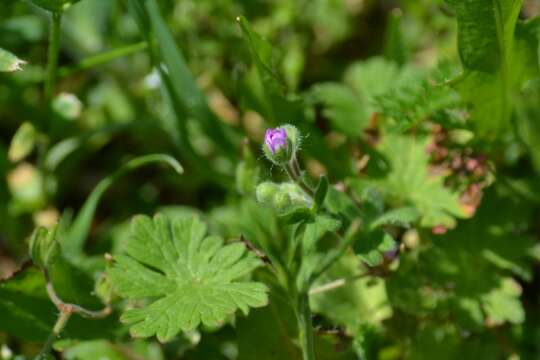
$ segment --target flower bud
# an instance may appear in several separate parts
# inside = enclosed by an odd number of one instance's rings
[[[260,184],[259,184],[256,189],[256,197],[258,202],[265,204],[269,204],[271,203],[274,196],[278,191],[280,187],[276,184],[272,182],[264,182]]]
[[[60,246],[56,239],[56,226],[49,230],[43,227],[39,227],[35,229],[32,235],[29,246],[29,254],[33,262],[38,266],[42,268],[46,268],[53,264],[57,260],[60,255]]]
[[[268,205],[275,209],[279,213],[284,213],[295,208],[310,208],[312,204],[311,200],[298,185],[291,183],[276,184],[271,182],[265,182],[258,185],[256,191],[257,200],[261,203]]]
[[[299,149],[301,141],[301,137],[299,132],[296,127],[287,124],[274,129],[267,129],[265,135],[263,147],[263,151],[266,157],[272,162],[277,165],[284,165],[290,161]]]
[[[280,212],[284,212],[285,211],[290,207],[291,203],[291,198],[288,193],[283,191],[276,192],[272,200],[272,204],[276,211]]]

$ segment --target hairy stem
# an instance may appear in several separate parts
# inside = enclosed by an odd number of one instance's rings
[[[361,223],[359,220],[355,220],[350,226],[347,232],[343,237],[339,236],[340,241],[336,249],[332,250],[321,263],[317,270],[312,274],[309,282],[307,283],[312,283],[338,260],[341,258],[353,243],[357,234],[360,229]]]
[[[309,289],[309,295],[312,295],[322,293],[336,289],[349,283],[367,276],[371,274],[368,273],[357,274],[357,275],[345,278],[340,278],[319,286]]]
[[[42,360],[46,359],[50,352],[53,344],[54,340],[59,337],[59,336],[65,327],[72,314],[68,309],[60,311],[60,312],[56,322],[51,333],[47,339],[39,354],[33,360]]]
[[[43,269],[44,277],[45,275],[47,293],[50,299],[58,309],[62,312],[78,313],[85,317],[99,319],[107,316],[111,313],[111,309],[108,305],[102,309],[98,311],[94,311],[86,309],[78,305],[64,302],[58,295],[55,290],[51,280],[47,269]]]
[[[299,331],[299,335],[300,345],[302,352],[303,356],[303,360],[315,360],[313,329],[311,317],[311,312],[309,304],[309,298],[308,293],[304,293],[306,292],[300,294],[298,301],[296,314]]]
[[[290,164],[284,166],[284,168],[291,181],[295,182],[304,192],[312,198],[313,198],[314,194],[314,192],[303,180],[300,174],[297,173],[294,167],[294,165]]]
[[[45,101],[48,106],[54,93],[58,70],[58,61],[60,45],[60,39],[62,12],[53,12],[51,15],[51,21],[49,37],[48,54],[47,75],[45,85]]]

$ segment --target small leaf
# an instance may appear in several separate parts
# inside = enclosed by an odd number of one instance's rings
[[[8,155],[9,160],[13,162],[17,162],[23,159],[32,152],[34,147],[37,135],[36,130],[32,124],[28,122],[24,122],[19,128],[16,132],[12,139],[9,150]]]
[[[301,208],[294,208],[293,210],[282,215],[280,215],[280,219],[281,217],[285,223],[290,225],[298,223],[302,221],[308,221],[312,220],[314,215],[310,208],[303,207],[299,207]]]
[[[129,324],[132,336],[145,338],[155,335],[162,342],[172,339],[178,332],[193,330],[201,323],[208,326],[216,326],[222,324],[227,317],[239,309],[246,315],[250,307],[261,307],[267,304],[267,287],[262,283],[238,280],[251,272],[262,264],[255,254],[247,251],[243,243],[224,244],[221,238],[214,236],[206,236],[206,226],[197,217],[180,217],[171,222],[165,216],[157,214],[153,219],[146,216],[136,216],[132,222],[132,235],[125,245],[127,254],[115,256],[115,265],[109,272],[114,289],[123,297],[134,300],[150,297],[155,298],[149,305],[125,311],[121,318],[122,322]]]
[[[379,230],[364,234],[356,240],[355,249],[356,254],[365,262],[370,266],[375,266],[379,265],[383,262],[385,253],[394,251],[396,248],[396,243],[392,236],[385,232]]]
[[[403,207],[395,209],[389,211],[377,218],[370,224],[370,228],[373,229],[385,225],[395,225],[403,227],[408,227],[415,222],[420,218],[420,214],[416,208],[412,207]]]
[[[326,175],[322,175],[319,180],[319,182],[317,186],[314,198],[314,204],[315,208],[320,208],[323,204],[326,197],[326,195],[328,191],[328,179]]]
[[[27,63],[13,54],[1,48],[0,49],[0,72],[12,72],[22,70],[21,66]]]

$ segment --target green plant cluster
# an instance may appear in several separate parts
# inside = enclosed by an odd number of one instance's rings
[[[0,5],[0,227],[0,360],[50,359],[261,360],[539,359],[540,351],[540,6],[537,0],[78,0],[16,0]]]

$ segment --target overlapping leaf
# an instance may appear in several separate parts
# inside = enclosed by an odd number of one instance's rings
[[[262,262],[252,253],[247,251],[243,243],[224,244],[221,238],[214,236],[205,237],[206,225],[195,217],[182,217],[171,221],[159,214],[152,219],[146,216],[136,216],[132,223],[132,236],[125,246],[128,255],[119,255],[115,257],[115,266],[109,271],[115,289],[122,296],[129,299],[155,298],[146,306],[128,310],[121,316],[121,321],[131,324],[130,333],[136,337],[149,337],[156,334],[160,341],[168,341],[180,331],[192,330],[200,324],[215,326],[221,324],[227,316],[239,309],[247,313],[250,307],[261,307],[267,304],[266,286],[260,283],[247,281],[236,281],[252,272]]]

